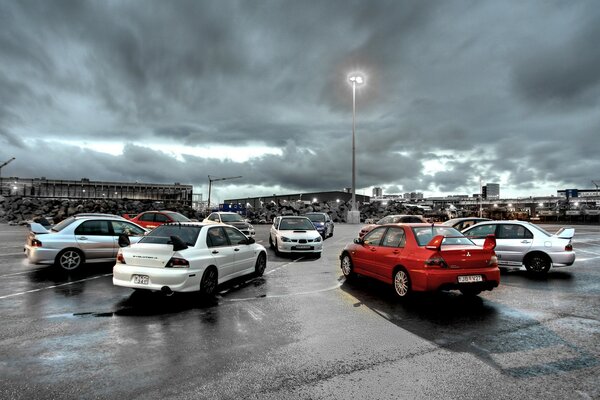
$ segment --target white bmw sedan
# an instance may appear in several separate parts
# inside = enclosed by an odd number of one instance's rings
[[[117,255],[117,261],[113,269],[113,284],[119,286],[165,292],[163,293],[200,291],[202,295],[209,296],[214,294],[218,284],[246,274],[262,275],[266,267],[267,256],[265,248],[232,226],[221,224],[207,224],[187,222],[161,225],[149,233],[136,244],[128,245],[125,238],[120,238],[121,248]]]
[[[270,229],[269,244],[275,250],[276,254],[285,253],[307,253],[312,254],[318,258],[321,256],[323,242],[321,236],[309,218],[302,216],[279,216],[274,219],[273,224]]]

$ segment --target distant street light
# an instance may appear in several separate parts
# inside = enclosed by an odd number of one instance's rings
[[[6,165],[15,160],[15,157],[12,157],[12,158],[8,160],[0,165],[0,196],[2,193],[2,184],[1,173],[2,167],[6,166]]]
[[[356,171],[355,148],[355,126],[356,104],[356,86],[364,84],[364,78],[358,74],[350,74],[349,80],[352,85],[352,105],[353,109],[352,118],[352,208],[350,213],[349,211],[348,222],[351,223],[360,223],[360,214],[356,202]]]
[[[234,179],[242,178],[242,176],[229,177],[221,178],[215,178],[208,175],[209,181],[209,187],[207,204],[207,208],[210,212],[211,191],[212,187],[212,182],[219,181],[229,180]]]

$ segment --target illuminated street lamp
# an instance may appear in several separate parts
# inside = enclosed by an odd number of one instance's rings
[[[355,126],[356,104],[356,86],[364,84],[364,78],[359,74],[351,74],[348,79],[352,85],[352,105],[353,109],[352,118],[352,208],[348,216],[348,223],[360,223],[360,214],[356,202],[356,173],[355,150]]]

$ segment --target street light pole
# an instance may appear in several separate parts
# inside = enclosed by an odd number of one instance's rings
[[[354,74],[348,78],[352,85],[352,207],[348,217],[348,223],[360,223],[360,214],[356,202],[356,157],[355,134],[356,100],[356,86],[364,83],[364,77]]]
[[[208,174],[209,182],[209,187],[207,204],[207,208],[210,212],[211,191],[212,187],[212,182],[219,181],[229,180],[234,179],[242,178],[242,176],[229,177],[221,178],[214,178],[209,175]]]
[[[1,173],[2,168],[8,164],[16,159],[17,158],[13,157],[12,158],[8,160],[2,164],[0,166],[0,196],[2,193],[2,189],[3,189]]]

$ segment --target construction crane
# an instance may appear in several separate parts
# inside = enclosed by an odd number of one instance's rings
[[[16,157],[12,157],[12,158],[0,165],[0,179],[1,177],[1,169],[5,166],[16,159],[14,158]]]
[[[207,209],[210,210],[211,192],[212,186],[212,182],[236,179],[242,178],[242,176],[228,177],[218,178],[209,176],[208,174],[209,183],[209,187],[207,205]]]
[[[592,180],[591,182],[596,186],[596,190],[598,190],[600,185],[600,179],[596,179],[598,180]]]

